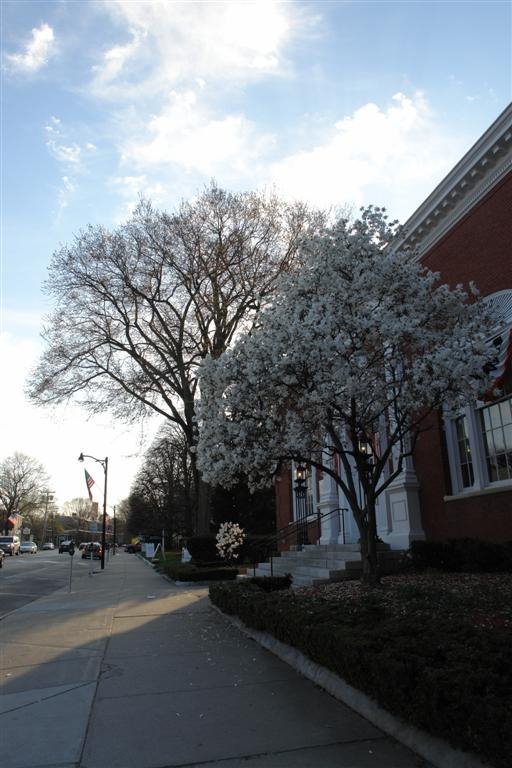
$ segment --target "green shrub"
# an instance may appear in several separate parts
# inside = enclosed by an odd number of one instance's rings
[[[249,581],[264,591],[269,592],[277,591],[291,588],[292,577],[288,574],[284,576],[267,577],[269,576],[259,577],[252,577]]]
[[[475,539],[464,538],[441,541],[412,541],[410,550],[413,566],[418,569],[432,568],[446,570],[452,572],[512,572],[512,542],[498,543]]]
[[[194,563],[199,563],[222,562],[216,546],[216,540],[214,535],[200,535],[190,537],[187,541],[187,548],[191,556]]]
[[[387,605],[374,592],[354,600],[340,598],[335,601],[301,597],[292,592],[265,593],[252,579],[234,584],[210,585],[210,598],[222,611],[239,617],[247,626],[270,633],[283,642],[296,647],[314,661],[330,669],[352,685],[376,700],[381,707],[416,726],[450,742],[454,747],[477,753],[496,768],[508,768],[512,747],[512,645],[509,631],[497,629],[490,632],[471,625],[466,620],[466,608],[458,612],[457,595],[446,596],[433,612],[431,589],[423,596],[410,590],[409,596],[416,605],[427,606],[428,610],[403,614]]]
[[[161,566],[161,570],[172,579],[178,581],[187,581],[191,582],[204,581],[229,580],[235,579],[238,574],[238,569],[220,564],[216,564],[210,567],[191,563],[182,563],[178,564],[172,563],[166,563]]]
[[[247,535],[240,549],[239,554],[240,562],[251,564],[267,561],[271,553],[275,552],[276,546],[271,536],[266,535],[258,536]]]

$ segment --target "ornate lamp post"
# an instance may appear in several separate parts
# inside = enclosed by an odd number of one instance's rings
[[[105,565],[106,530],[107,502],[107,490],[108,468],[108,456],[103,459],[99,459],[90,455],[81,453],[77,461],[83,462],[85,458],[89,458],[102,465],[104,473],[104,499],[103,504],[102,527],[102,535],[101,546],[102,550],[101,555],[101,569],[104,569]]]
[[[358,449],[362,462],[362,470],[364,478],[362,483],[365,508],[366,510],[367,502],[366,487],[368,480],[368,474],[369,474],[372,457],[372,447],[363,434],[361,434],[358,439]]]
[[[309,543],[308,537],[306,501],[307,495],[307,468],[300,463],[295,467],[295,483],[296,505],[298,528],[298,545],[303,546]]]

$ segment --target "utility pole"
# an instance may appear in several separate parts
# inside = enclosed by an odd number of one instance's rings
[[[45,505],[45,509],[43,526],[42,539],[42,543],[45,544],[47,525],[48,511],[49,503],[53,502],[54,496],[54,492],[47,489],[44,493],[43,500]]]

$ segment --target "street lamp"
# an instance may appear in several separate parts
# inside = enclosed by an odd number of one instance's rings
[[[295,485],[296,503],[298,527],[298,544],[302,546],[308,544],[307,517],[306,508],[307,486],[307,470],[305,466],[300,463],[295,467]]]
[[[99,459],[90,455],[81,453],[78,458],[78,461],[83,462],[85,458],[89,458],[102,465],[104,473],[104,491],[103,512],[102,519],[101,562],[101,569],[104,569],[105,565],[106,530],[106,520],[107,498],[108,461],[108,456],[103,459]]]
[[[358,450],[361,461],[361,466],[363,477],[363,491],[365,510],[366,514],[368,514],[367,505],[367,487],[372,460],[372,447],[363,432],[358,435]],[[361,477],[359,477],[359,483],[361,488]]]

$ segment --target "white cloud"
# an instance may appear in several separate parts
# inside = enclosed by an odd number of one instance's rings
[[[70,201],[74,194],[76,190],[76,186],[74,182],[67,176],[62,176],[61,181],[61,186],[59,190],[58,195],[59,214],[69,205]]]
[[[231,186],[275,186],[284,197],[305,199],[320,207],[356,206],[372,204],[387,206],[392,216],[404,221],[441,180],[465,150],[466,136],[452,136],[437,120],[424,94],[418,92],[410,96],[397,92],[385,106],[370,102],[321,129],[322,116],[315,120],[316,143],[307,145],[308,131],[297,125],[297,134],[302,136],[303,149],[288,155],[279,147],[278,137],[258,131],[258,126],[240,114],[215,115],[202,103],[202,92],[186,91],[172,93],[160,112],[136,128],[130,123],[133,134],[121,144],[121,153],[123,166],[138,169],[138,173],[128,173],[122,178],[147,182],[144,174],[149,169],[163,187],[182,169],[181,182],[193,179],[196,187],[211,177]],[[136,201],[132,194],[122,215],[128,215]],[[271,160],[276,154],[281,149],[281,160]],[[311,115],[306,115],[305,125],[311,124]]]
[[[283,73],[287,66],[283,56],[283,48],[300,24],[301,15],[291,4],[269,1],[262,2],[190,3],[170,3],[165,0],[149,2],[114,0],[103,5],[119,25],[129,33],[130,39],[114,45],[102,54],[101,59],[93,68],[92,90],[98,96],[118,98],[134,97],[135,92],[145,97],[165,92],[182,83],[192,84],[196,80],[232,82],[248,81],[269,74]]]
[[[152,117],[147,124],[143,125],[137,137],[129,139],[122,148],[122,163],[132,163],[139,167],[170,165],[180,166],[187,172],[198,172],[207,177],[221,174],[225,177],[239,177],[255,171],[254,165],[276,141],[272,135],[258,133],[256,126],[242,115],[234,114],[217,117],[198,101],[196,94],[191,90],[184,92],[172,92],[167,104],[158,115]]]
[[[332,126],[322,143],[288,156],[270,166],[266,182],[274,183],[285,196],[305,199],[321,206],[342,205],[346,203],[359,205],[372,203],[386,206],[394,216],[405,219],[441,179],[460,155],[462,144],[448,136],[436,122],[424,94],[418,93],[411,97],[397,92],[386,109],[372,103],[367,103]]]
[[[141,198],[151,200],[156,206],[160,205],[167,195],[167,189],[163,184],[157,181],[151,180],[144,174],[140,175],[131,175],[115,177],[111,180],[111,184],[120,194],[124,201],[122,205],[118,210],[114,217],[115,223],[122,223],[130,217]]]
[[[56,214],[57,220],[69,205],[78,188],[77,177],[86,172],[85,159],[96,151],[96,147],[92,142],[87,142],[82,145],[68,139],[66,128],[58,117],[52,116],[44,127],[46,135],[46,147],[53,158],[61,165],[63,172],[57,194],[57,210]]]
[[[62,163],[71,169],[77,169],[80,165],[85,155],[90,154],[96,151],[96,146],[89,141],[82,145],[76,143],[76,141],[70,141],[67,137],[67,131],[59,118],[53,115],[44,127],[47,136],[46,145],[51,155],[60,163]]]
[[[82,146],[74,141],[70,141],[67,137],[67,131],[59,118],[52,116],[49,121],[44,127],[47,136],[46,145],[50,153],[58,162],[76,170],[81,163],[85,154],[89,154],[95,152],[97,148],[93,143],[87,142]]]
[[[80,163],[82,148],[75,143],[68,145],[60,143],[51,137],[46,143],[46,145],[53,156],[58,162],[75,165]]]
[[[7,54],[6,58],[13,70],[30,74],[36,72],[46,65],[49,58],[55,53],[55,38],[53,30],[48,24],[44,23],[40,27],[32,29],[31,38],[27,43],[23,51],[15,54]]]
[[[126,63],[130,61],[136,54],[140,48],[142,37],[134,32],[132,41],[125,45],[118,45],[114,46],[103,53],[101,63],[97,64],[92,67],[93,77],[93,89],[96,94],[104,95],[112,83],[122,74]]]

